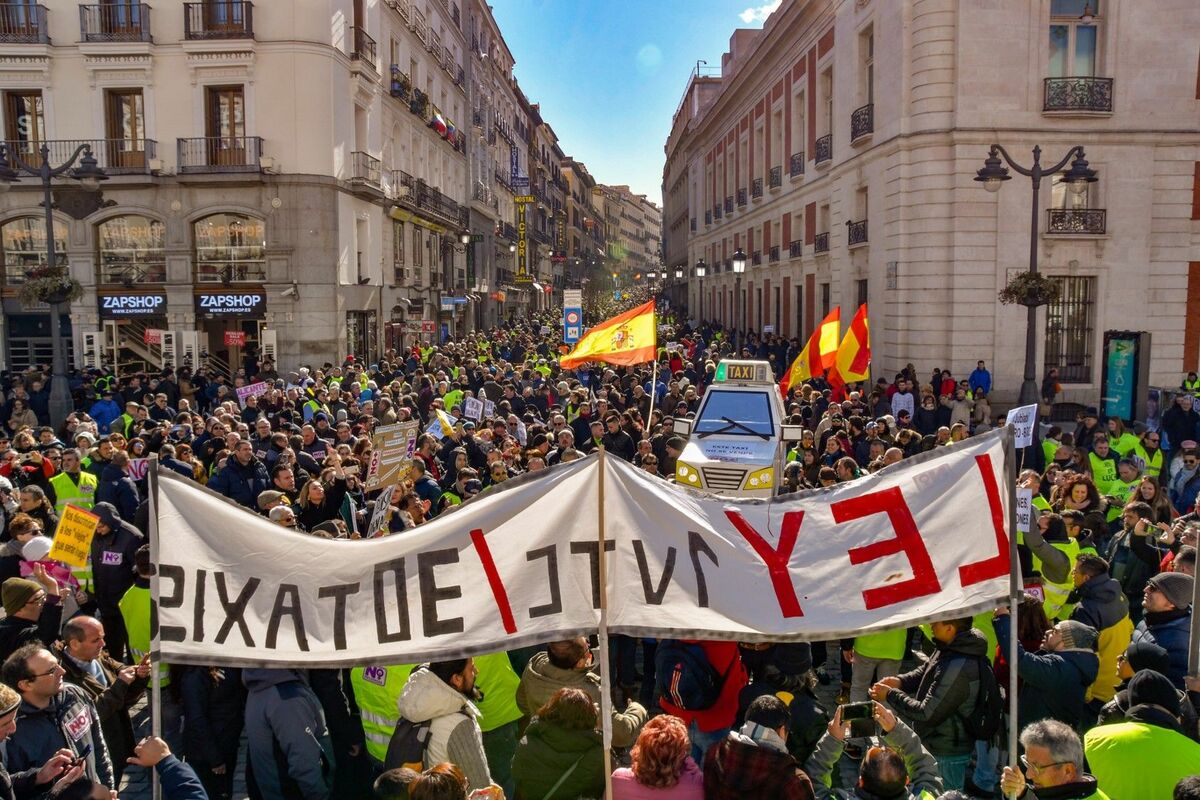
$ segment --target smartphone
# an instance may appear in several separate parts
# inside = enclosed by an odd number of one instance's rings
[[[878,735],[878,727],[874,715],[874,704],[870,702],[861,702],[841,705],[841,719],[846,726],[848,738],[863,738]]]
[[[72,767],[86,760],[91,755],[93,748],[89,742],[75,757],[71,763]]]

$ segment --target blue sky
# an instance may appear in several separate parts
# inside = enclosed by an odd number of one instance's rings
[[[664,157],[663,149],[673,115],[698,58],[717,68],[735,27],[761,27],[765,15],[779,4],[776,0],[493,0],[493,12],[516,61],[515,75],[530,100],[541,104],[543,118],[551,124],[565,153],[585,162],[594,178],[606,184],[627,184],[661,206],[661,180]]]

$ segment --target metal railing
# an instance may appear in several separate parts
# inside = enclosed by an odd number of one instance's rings
[[[814,253],[825,253],[829,251],[829,232],[824,232],[815,234],[814,239]]]
[[[722,205],[718,204],[714,207],[713,214],[714,220],[718,220],[722,219],[723,215],[723,210]]]
[[[5,44],[49,43],[47,15],[47,7],[40,5],[27,5],[20,3],[2,3],[0,7],[0,43]]]
[[[110,139],[106,140],[49,140],[42,142],[26,142],[10,141],[4,142],[9,152],[17,155],[24,161],[33,165],[40,164],[41,155],[40,150],[43,145],[47,146],[49,159],[52,164],[66,162],[80,145],[89,144],[99,167],[109,174],[136,174],[149,172],[150,160],[156,158],[157,141],[145,139]]]
[[[792,240],[789,245],[789,258],[796,258],[802,255],[802,240]]]
[[[727,215],[733,213],[734,209],[734,198],[731,196],[727,196],[724,201],[724,211]]]
[[[243,282],[261,282],[265,280],[265,266],[261,259],[261,248],[252,248],[258,253],[257,260],[251,261],[238,260],[238,251],[251,248],[232,247],[231,261],[216,261],[196,259],[195,280],[199,283],[221,283],[225,284]]]
[[[411,86],[411,82],[407,74],[403,72],[398,64],[391,64],[389,72],[390,76],[389,81],[389,95],[403,101],[408,99]]]
[[[381,161],[368,153],[361,151],[353,151],[351,155],[352,159],[352,170],[351,181],[365,183],[378,188],[381,180]]]
[[[375,41],[363,28],[355,26],[351,28],[353,40],[353,50],[351,54],[352,59],[365,61],[373,66],[376,58],[377,46]]]
[[[185,40],[254,39],[253,20],[253,4],[248,0],[210,0],[206,2],[185,2],[184,9]]]
[[[711,225],[713,221],[713,212],[710,210],[705,210],[705,225]]]
[[[789,164],[789,177],[795,177],[804,174],[805,154],[802,150],[801,152],[790,155]]]
[[[1047,209],[1048,219],[1046,232],[1051,234],[1092,235],[1102,235],[1106,233],[1106,209]]]
[[[740,207],[744,207],[748,204],[747,192],[745,188],[740,188],[736,190],[737,206]]]
[[[140,284],[161,284],[166,282],[166,265],[164,256],[164,261],[152,263],[123,263],[118,261],[110,263],[101,263],[98,268],[97,282],[103,284],[119,284],[128,287]]]
[[[774,167],[770,168],[768,177],[769,187],[773,189],[782,187],[782,166],[776,166]]]
[[[178,138],[178,168],[181,173],[260,172],[260,159],[262,155],[262,138],[255,136],[220,136],[214,137]]]
[[[753,178],[751,185],[751,193],[753,198],[758,199],[762,197],[764,192],[762,178]]]
[[[116,2],[109,4],[79,5],[81,30],[81,37],[84,42],[152,42],[150,23],[150,8],[147,4],[130,2]]]
[[[848,235],[848,246],[854,246],[860,244],[868,243],[868,223],[866,219],[859,221],[847,221]]]
[[[869,103],[852,112],[851,117],[851,142],[869,134],[873,133],[873,104]]]
[[[1112,112],[1113,79],[1087,76],[1044,78],[1044,111],[1067,111]]]
[[[832,156],[832,134],[827,134],[815,140],[815,157],[814,162],[820,164],[831,160]]]
[[[778,245],[774,245],[769,248],[768,255],[768,262],[778,262],[780,259],[780,248]]]
[[[751,266],[760,266],[762,263],[762,255],[761,251],[754,251],[751,256]]]

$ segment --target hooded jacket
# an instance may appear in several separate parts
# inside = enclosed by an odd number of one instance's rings
[[[601,703],[600,676],[595,672],[596,654],[593,650],[593,666],[565,669],[558,667],[551,663],[547,652],[542,651],[535,654],[526,666],[517,689],[516,702],[523,713],[532,716],[561,688],[573,688],[580,689],[587,693],[594,703]],[[618,748],[631,747],[635,742],[639,731],[647,719],[647,711],[639,704],[631,701],[624,711],[612,710],[612,746]]]
[[[1018,675],[1024,683],[1019,693],[1019,722],[1022,729],[1029,724],[1045,718],[1057,719],[1078,730],[1084,721],[1085,695],[1089,686],[1096,680],[1100,660],[1095,652],[1079,649],[1067,649],[1058,651],[1029,653],[1018,641]],[[995,618],[994,625],[998,641],[1007,642],[1012,618],[1005,615]]]
[[[110,530],[105,534],[96,533],[93,538],[90,553],[93,575],[93,592],[100,608],[118,609],[120,600],[135,581],[134,560],[135,553],[145,542],[144,537],[133,525],[124,521],[111,504],[99,502],[92,510]]]
[[[331,796],[335,766],[334,751],[320,703],[299,671],[282,669],[248,669],[243,671],[243,679],[248,691],[245,714],[245,728],[255,779],[264,797],[292,800],[325,800]]]
[[[139,503],[139,497],[136,485],[130,476],[121,468],[110,463],[105,465],[99,478],[99,483],[96,493],[97,502],[106,502],[112,504],[123,517],[133,518]]]
[[[36,643],[48,648],[56,642],[61,627],[63,607],[59,597],[51,595],[47,598],[37,621],[32,621],[13,616],[6,616],[0,623],[0,663],[23,645]]]
[[[600,732],[593,730],[573,730],[535,717],[519,742],[512,763],[512,772],[519,796],[527,798],[543,798],[547,800],[575,800],[579,798],[601,798],[604,793],[603,741]],[[554,786],[565,775],[562,783]]]
[[[17,712],[17,730],[5,742],[5,766],[12,772],[41,768],[60,748],[68,748],[77,755],[90,747],[84,774],[110,788],[115,788],[112,768],[107,746],[101,731],[100,721],[95,708],[81,689],[65,682],[63,688],[43,710],[23,700]]]
[[[814,794],[811,781],[776,733],[748,721],[740,731],[732,731],[717,745],[709,749],[704,759],[704,800],[744,800],[749,797],[776,800],[812,800]]]
[[[425,768],[448,761],[461,767],[473,787],[486,787],[492,783],[478,722],[479,712],[466,696],[440,679],[435,673],[422,666],[411,674],[402,691],[397,705],[401,718],[417,723],[430,722],[430,734],[423,761]]]
[[[900,676],[900,689],[888,692],[886,701],[918,735],[927,748],[936,755],[966,755],[974,750],[974,738],[965,730],[965,719],[973,712],[978,698],[981,670],[991,668],[987,658],[989,647],[984,635],[973,628],[960,633],[949,643],[937,643],[935,652],[926,664]]]
[[[1088,690],[1086,700],[1110,701],[1114,695],[1119,681],[1116,673],[1118,657],[1123,654],[1130,641],[1133,631],[1133,626],[1128,613],[1128,601],[1118,581],[1104,574],[1094,577],[1072,591],[1067,602],[1075,604],[1069,619],[1089,625],[1100,633],[1097,644],[1099,664],[1097,676]]]

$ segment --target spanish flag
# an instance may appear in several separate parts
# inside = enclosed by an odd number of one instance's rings
[[[781,393],[786,398],[790,388],[812,378],[822,376],[825,370],[834,366],[840,333],[840,307],[835,307],[813,332],[802,351],[792,364],[780,382]]]
[[[618,365],[634,365],[654,360],[656,347],[655,300],[651,301],[603,322],[588,330],[572,351],[560,360],[562,368],[573,368],[584,363],[595,361]]]
[[[836,357],[836,371],[845,384],[869,379],[870,360],[871,356],[867,306],[864,302],[857,311],[838,349]]]

